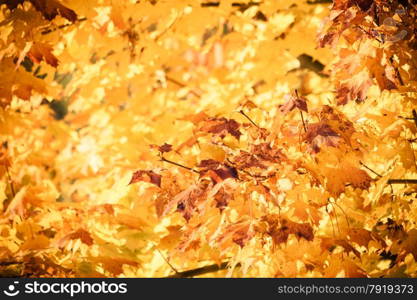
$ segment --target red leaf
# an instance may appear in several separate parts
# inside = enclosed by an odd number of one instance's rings
[[[162,176],[156,173],[151,170],[139,170],[134,173],[130,182],[129,181],[129,185],[140,181],[147,182],[157,185],[159,188],[161,185],[161,180]]]
[[[43,60],[50,65],[54,67],[58,67],[58,60],[54,55],[52,52],[52,47],[46,44],[42,43],[34,43],[28,53],[28,57],[35,63],[39,63]]]
[[[151,148],[156,149],[161,153],[166,153],[171,152],[173,148],[172,145],[165,143],[164,144],[160,146],[156,145],[150,145]]]
[[[69,234],[60,239],[58,242],[59,247],[62,247],[70,240],[80,239],[83,243],[88,245],[89,246],[93,245],[93,241],[94,241],[89,232],[81,228]]]
[[[204,122],[206,123],[200,128],[200,132],[201,131],[209,133],[212,133],[223,138],[228,134],[230,134],[236,138],[238,141],[242,133],[239,131],[240,125],[241,124],[232,119],[220,118],[211,118]]]

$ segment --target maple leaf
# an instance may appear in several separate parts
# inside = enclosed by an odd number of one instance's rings
[[[212,133],[222,138],[223,138],[228,134],[232,134],[230,135],[234,136],[238,141],[241,135],[241,132],[239,131],[240,125],[238,122],[232,119],[227,119],[223,117],[221,118],[209,118],[208,120],[204,121],[204,125],[198,130],[209,133]]]
[[[228,178],[224,180],[215,184],[213,188],[209,192],[207,196],[208,199],[213,198],[216,204],[216,208],[218,208],[221,212],[227,205],[228,207],[229,202],[234,199],[234,195],[233,193],[237,188],[238,187],[237,182],[233,179],[235,178]]]
[[[310,224],[306,223],[297,223],[289,220],[285,218],[282,218],[276,215],[266,215],[263,219],[268,225],[267,233],[271,236],[275,244],[285,243],[287,241],[290,234],[294,234],[298,238],[302,238],[308,241],[313,241],[314,237],[313,229]]]
[[[207,175],[212,178],[215,182],[219,182],[228,178],[238,178],[238,173],[236,169],[234,167],[224,164],[212,159],[207,159],[209,160],[205,160],[201,161],[198,167],[201,168],[200,174],[203,176]]]
[[[161,154],[171,152],[173,150],[173,146],[169,144],[165,143],[162,145],[157,145],[151,144],[150,147],[151,149],[155,149],[161,153]]]
[[[94,241],[92,237],[89,232],[84,229],[81,228],[68,234],[61,238],[57,243],[57,245],[61,248],[65,246],[67,242],[71,240],[80,239],[82,243],[83,243],[89,246],[93,245]]]
[[[369,75],[367,71],[362,71],[352,76],[348,79],[340,83],[337,89],[337,93],[336,97],[338,105],[344,105],[351,101],[356,101],[361,102],[365,100],[369,89],[372,85],[372,82]]]
[[[253,226],[251,222],[247,220],[241,220],[241,221],[228,225],[225,229],[221,236],[216,239],[217,243],[221,244],[223,248],[229,246],[232,242],[238,245],[242,248],[254,237],[255,233]]]
[[[190,186],[178,194],[172,199],[164,205],[162,216],[164,216],[169,212],[175,207],[178,212],[182,213],[183,217],[188,221],[189,221],[195,212],[199,210],[199,205],[205,200],[208,191],[209,185],[204,183],[195,184]]]
[[[165,229],[168,231],[168,234],[161,239],[159,243],[158,247],[162,249],[171,249],[177,245],[181,238],[183,234],[181,230],[183,226],[169,226]]]
[[[360,246],[363,246],[368,247],[369,242],[372,241],[376,241],[380,242],[385,248],[386,244],[385,241],[381,238],[372,232],[362,228],[353,228],[349,230],[348,235],[349,237],[351,242],[354,242]]]
[[[166,143],[164,144],[163,145],[158,147],[159,151],[162,153],[166,153],[172,151],[172,145]]]
[[[345,252],[349,253],[350,251],[358,257],[360,257],[360,252],[353,247],[349,242],[343,239],[328,238],[324,237],[320,237],[321,243],[322,248],[331,251],[335,246],[339,246],[343,248]]]
[[[251,168],[253,167],[262,168],[266,168],[266,165],[254,155],[246,151],[240,150],[239,155],[237,155],[234,159],[233,163],[241,169]]]
[[[291,95],[287,95],[287,100],[285,104],[279,106],[280,110],[283,114],[288,114],[288,113],[296,108],[303,111],[308,112],[307,101],[308,100],[304,97],[299,96],[297,92],[296,92]]]
[[[373,180],[365,171],[360,169],[357,162],[355,162],[356,158],[354,153],[346,153],[336,149],[330,148],[316,155],[316,162],[315,166],[312,165],[307,167],[311,172],[311,173],[322,185],[326,187],[327,191],[334,196],[338,196],[345,191],[346,186],[350,185],[356,188],[367,190]]]
[[[53,55],[52,51],[52,47],[46,44],[42,43],[34,43],[31,47],[27,55],[32,61],[36,63],[40,63],[43,60],[50,65],[54,67],[58,67],[58,59]]]
[[[71,9],[63,5],[57,0],[2,0],[0,4],[6,4],[7,8],[11,10],[16,9],[18,5],[22,4],[26,1],[31,2],[35,9],[42,13],[43,16],[48,20],[52,20],[58,15],[63,17],[72,22],[75,22],[77,19],[77,14]]]
[[[256,144],[252,145],[251,149],[253,154],[265,161],[279,163],[286,159],[285,155],[280,148],[276,147],[272,147],[270,143],[258,143],[260,144]]]
[[[71,9],[63,5],[59,2],[56,0],[29,0],[37,10],[41,12],[44,17],[48,20],[52,20],[53,19],[58,15],[59,15],[68,20],[74,23],[77,19],[77,14]]]
[[[326,146],[337,147],[341,141],[341,137],[326,123],[322,122],[308,124],[307,129],[305,136],[305,140],[310,146],[312,152],[316,153],[320,151],[321,147]]]
[[[89,257],[88,260],[97,264],[102,264],[105,270],[110,272],[113,276],[117,276],[123,273],[123,265],[127,265],[135,267],[139,267],[139,262],[130,259],[119,257],[111,257],[100,256],[96,257]]]
[[[162,175],[158,174],[151,170],[137,170],[139,171],[135,171],[129,183],[129,185],[140,181],[147,182],[157,185],[159,187],[161,187],[161,181]]]

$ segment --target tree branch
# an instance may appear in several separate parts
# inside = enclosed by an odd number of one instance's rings
[[[389,179],[388,182],[388,184],[417,184],[417,179]]]
[[[178,273],[165,277],[166,278],[189,278],[200,275],[204,275],[204,274],[216,272],[222,270],[227,269],[229,262],[224,262],[219,265],[218,264],[214,264],[198,268],[185,271],[181,272],[176,272]]]

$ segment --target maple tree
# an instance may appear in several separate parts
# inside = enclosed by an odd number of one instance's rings
[[[417,277],[416,135],[417,131],[416,94],[416,4],[414,0],[376,1],[367,0],[301,1],[199,1],[23,0],[15,1],[1,0],[0,5],[0,207],[0,275],[30,277],[191,277],[195,276],[262,277]]]

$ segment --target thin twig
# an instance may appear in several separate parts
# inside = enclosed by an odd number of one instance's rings
[[[300,113],[301,118],[304,130],[304,132],[307,132],[307,129],[304,118],[302,111],[299,107],[298,109]],[[298,100],[300,97],[297,89],[295,89],[295,94]]]
[[[240,115],[241,114],[249,120],[255,127],[260,128],[243,110],[239,110]]]
[[[175,273],[175,274],[179,274],[178,270],[168,261],[159,249],[156,249],[157,251],[163,259],[168,265]]]
[[[378,173],[367,166],[361,161],[359,163],[368,170],[370,171],[379,177],[384,177]]]
[[[339,208],[342,212],[343,213],[347,223],[348,227],[349,229],[350,227],[350,223],[347,215],[345,211],[340,205],[335,202],[337,201],[334,201],[333,204]]]
[[[389,179],[387,183],[390,184],[417,184],[417,179]]]
[[[175,162],[167,159],[162,156],[161,155],[161,160],[164,162],[166,162],[177,166],[188,170],[196,173],[200,174],[200,172],[190,167],[185,166]]]
[[[336,226],[339,232],[340,235],[342,233],[340,229],[339,223],[336,211],[334,203],[329,201],[328,203],[331,205],[332,205],[334,212],[335,219],[336,223]]]
[[[303,115],[302,110],[299,109],[300,114],[303,126],[305,132],[307,132],[307,129]]]

